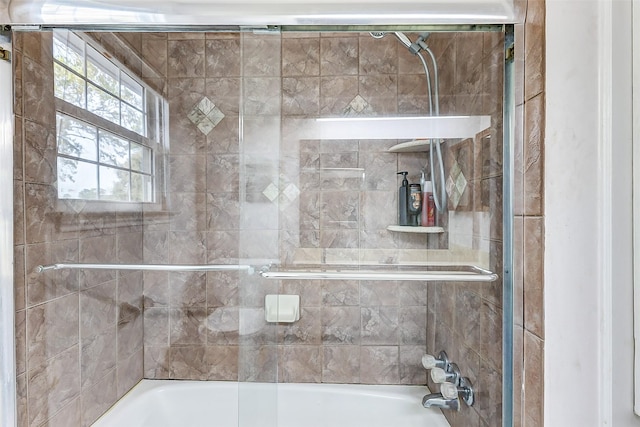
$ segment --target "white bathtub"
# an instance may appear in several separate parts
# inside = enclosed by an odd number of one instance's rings
[[[449,427],[440,409],[424,409],[421,404],[422,397],[429,392],[426,387],[414,386],[386,386],[307,384],[280,384],[150,380],[143,380],[92,425],[96,427],[239,427],[355,427],[359,426],[376,427]]]

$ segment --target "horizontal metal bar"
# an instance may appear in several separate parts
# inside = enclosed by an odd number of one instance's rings
[[[50,265],[39,265],[34,270],[39,273],[50,270],[73,269],[86,269],[109,270],[129,270],[152,271],[242,271],[247,271],[253,274],[253,267],[249,265],[184,265],[156,264],[84,264],[59,263]]]
[[[460,271],[438,271],[430,272],[426,271],[406,272],[397,271],[393,272],[385,271],[277,271],[260,271],[261,276],[265,278],[276,279],[324,280],[361,280],[384,281],[404,280],[407,281],[433,281],[456,282],[492,282],[498,279],[497,274],[485,270],[476,272]]]

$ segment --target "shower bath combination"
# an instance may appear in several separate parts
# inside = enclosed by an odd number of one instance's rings
[[[393,32],[393,34],[410,52],[418,57],[423,67],[427,84],[429,116],[439,116],[440,112],[439,105],[439,89],[438,68],[436,58],[433,52],[426,43],[426,41],[430,34],[426,32],[420,34],[414,43],[411,41],[408,36],[401,32]],[[442,151],[440,146],[441,140],[433,138],[429,140],[431,180],[434,182],[433,187],[433,198],[437,212],[443,212],[446,206],[445,173]],[[430,58],[433,71],[433,78],[426,61],[421,52],[426,52]],[[384,32],[369,32],[373,38],[380,39],[390,33]],[[434,164],[438,165],[438,179],[436,182],[436,178]]]
[[[34,106],[15,111],[24,128],[15,144],[28,159],[15,168],[17,271],[23,275],[18,325],[18,378],[29,386],[19,404],[27,425],[53,424],[76,408],[79,420],[68,427],[124,424],[143,427],[146,422],[171,425],[204,425],[200,417],[233,426],[314,425],[304,419],[316,417],[319,425],[458,426],[463,417],[439,409],[439,385],[430,381],[419,361],[424,354],[446,349],[455,357],[461,371],[470,371],[475,386],[497,391],[503,366],[495,356],[501,349],[501,325],[489,325],[495,346],[481,345],[479,328],[462,329],[460,318],[478,325],[486,312],[502,313],[499,299],[502,225],[489,212],[498,212],[499,196],[476,208],[469,195],[481,180],[492,189],[500,189],[501,171],[474,169],[479,135],[491,131],[489,117],[501,118],[501,82],[491,88],[496,101],[485,103],[499,108],[485,112],[482,104],[465,116],[449,116],[454,110],[467,112],[444,77],[456,72],[448,67],[476,69],[486,63],[448,64],[440,83],[435,58],[448,57],[454,44],[458,58],[476,58],[463,52],[483,50],[483,34],[438,33],[436,30],[411,38],[401,32],[15,33],[17,101]],[[443,226],[395,230],[395,212],[384,208],[394,204],[396,170],[420,171],[429,162]],[[154,123],[153,132],[115,134],[120,124],[75,104],[98,94],[109,101],[122,94],[113,110],[130,112],[128,119],[150,112],[134,105],[142,93],[167,106],[154,117],[167,119],[166,126]],[[67,161],[69,174],[94,166],[98,177],[131,184],[103,194],[90,187],[68,199],[57,192],[57,165]],[[266,295],[298,295],[299,320],[286,324],[265,320]],[[473,409],[463,399],[444,393],[466,416],[493,426],[500,417],[482,392]],[[397,39],[408,51],[421,58],[429,97],[424,95],[421,67],[398,67],[400,55],[406,55],[394,39],[384,54],[370,48],[386,35]],[[140,177],[156,181],[154,196],[145,202],[116,202]],[[63,152],[51,142],[80,135],[97,137],[93,150]],[[444,156],[448,174],[468,186],[455,209],[451,193],[444,192]],[[389,142],[417,139],[422,146],[404,153],[391,151]],[[463,134],[427,134],[420,142],[420,131],[436,121],[439,129]],[[81,91],[62,93],[55,72],[71,85],[78,80]],[[103,87],[106,76],[120,76],[121,91]],[[66,122],[74,131],[60,137],[57,125]],[[154,132],[166,128],[167,140],[151,141]],[[421,85],[418,107],[408,85]],[[459,175],[449,172],[449,160],[460,162]],[[311,126],[339,131],[324,136]],[[89,66],[110,72],[88,75]],[[483,60],[500,56],[483,51]],[[69,61],[85,58],[85,67]],[[162,403],[162,396],[171,396],[171,405]]]

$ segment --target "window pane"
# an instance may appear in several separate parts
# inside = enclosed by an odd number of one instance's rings
[[[144,115],[139,111],[135,109],[124,103],[122,103],[122,121],[121,125],[125,128],[135,132],[141,135],[145,136],[144,132],[145,128],[144,121]]]
[[[102,166],[100,168],[100,199],[104,200],[125,201],[129,201],[129,190],[130,186],[129,177],[129,171],[125,171],[108,167]]]
[[[58,198],[85,199],[97,199],[98,195],[97,187],[97,165],[81,161],[58,157],[57,168],[58,166]]]
[[[151,176],[134,173],[132,173],[131,178],[131,200],[139,202],[153,202],[152,193],[152,181]]]
[[[54,78],[55,96],[81,108],[85,108],[85,83],[84,79],[56,63],[54,63]]]
[[[58,153],[94,161],[97,161],[97,143],[96,128],[88,124],[71,118],[71,117],[57,113],[57,137]]]
[[[100,130],[99,133],[99,140],[100,154],[99,158],[100,162],[129,169],[129,142],[110,133]]]
[[[118,95],[118,78],[119,70],[116,65],[111,62],[100,53],[88,45],[87,50],[87,76],[91,81],[114,95]]]
[[[90,84],[88,86],[87,98],[88,110],[93,113],[114,123],[119,124],[119,118],[120,114],[119,107],[119,103],[118,99],[104,91]]]
[[[147,173],[151,173],[151,151],[149,148],[136,143],[131,143],[131,169]]]
[[[121,75],[121,98],[138,109],[143,111],[143,88],[140,84],[136,82],[130,77],[123,72]]]
[[[53,55],[55,59],[84,76],[84,42],[79,37],[72,33],[67,31],[54,31],[53,48]]]

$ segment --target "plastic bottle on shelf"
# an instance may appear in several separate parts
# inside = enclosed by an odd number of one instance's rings
[[[402,184],[399,189],[398,200],[398,225],[403,226],[409,225],[408,210],[409,184],[407,178],[408,172],[398,172],[397,175],[403,175],[403,179]]]
[[[421,175],[422,191],[422,200],[421,221],[421,225],[425,227],[431,227],[435,226],[435,204],[433,196],[433,186],[431,181],[426,181],[424,177],[424,170]]]

